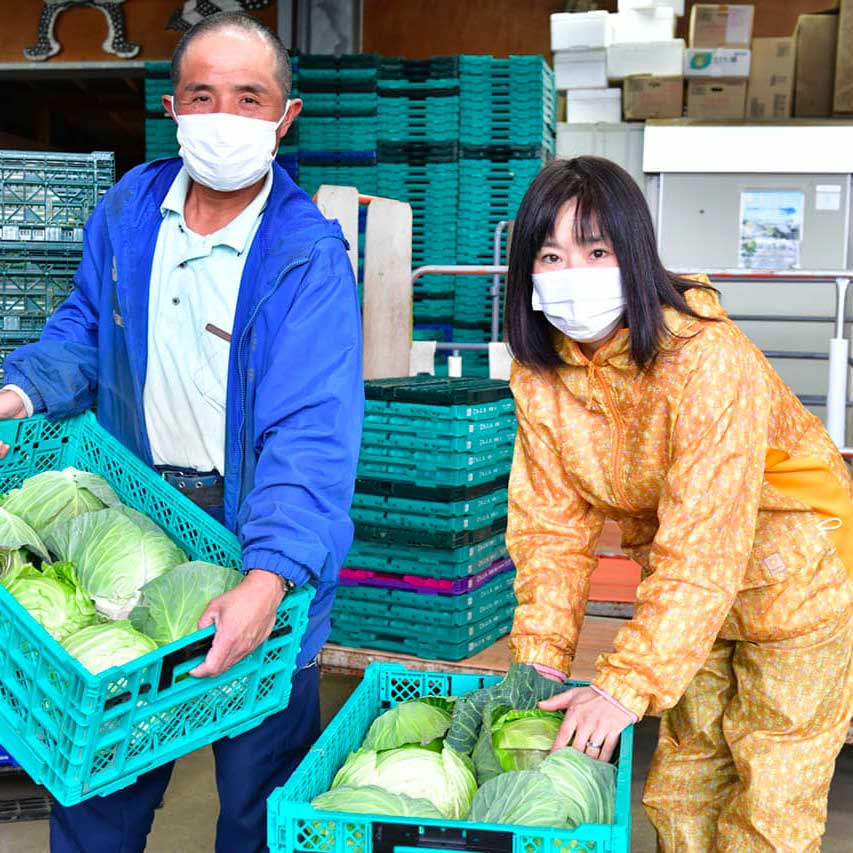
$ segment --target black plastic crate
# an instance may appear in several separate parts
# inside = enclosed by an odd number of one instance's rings
[[[506,381],[478,378],[445,378],[423,375],[410,377],[370,380],[365,381],[365,399],[436,405],[459,405],[487,403],[510,398],[512,394]]]

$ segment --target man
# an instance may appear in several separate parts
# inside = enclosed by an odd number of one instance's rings
[[[277,38],[256,20],[241,13],[226,13],[203,20],[180,41],[172,61],[174,96],[163,103],[177,122],[182,158],[146,164],[131,171],[106,195],[86,225],[83,257],[73,293],[50,320],[39,342],[20,348],[5,360],[6,388],[0,392],[0,418],[23,417],[31,410],[61,419],[95,405],[101,424],[240,536],[245,581],[208,605],[199,625],[217,625],[213,647],[194,676],[220,674],[266,639],[286,589],[309,582],[317,587],[289,707],[242,736],[214,744],[221,809],[217,830],[217,851],[265,850],[265,798],[282,784],[319,733],[318,673],[313,661],[326,638],[338,571],[353,539],[349,518],[363,411],[360,317],[355,283],[340,226],[326,219],[271,158],[302,104],[287,100],[290,84],[289,59]],[[153,771],[123,791],[70,808],[55,807],[50,823],[53,851],[141,851],[172,770],[169,766]]]

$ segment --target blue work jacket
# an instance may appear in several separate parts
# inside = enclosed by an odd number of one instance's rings
[[[268,204],[245,263],[233,326],[227,384],[224,510],[226,525],[240,537],[244,569],[266,569],[300,584],[311,582],[317,589],[299,663],[311,660],[325,641],[340,568],[352,543],[353,527],[349,518],[364,410],[360,314],[356,286],[340,225],[324,218],[310,199],[276,163]],[[74,280],[75,290],[49,320],[40,340],[10,353],[4,365],[6,383],[19,385],[32,399],[35,411],[59,420],[95,406],[100,423],[146,463],[153,465],[142,402],[147,360],[149,282],[161,218],[160,206],[182,163],[176,158],[137,166],[106,194],[86,223],[82,260]]]

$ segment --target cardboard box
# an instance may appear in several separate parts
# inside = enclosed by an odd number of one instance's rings
[[[645,74],[660,76],[680,76],[682,72],[684,49],[684,41],[680,39],[672,39],[668,41],[612,44],[607,48],[607,75],[610,80],[620,80],[632,75]]]
[[[832,114],[838,31],[838,16],[834,14],[806,14],[799,16],[794,34],[795,48],[795,71],[794,116],[800,118],[827,118]]]
[[[699,48],[750,47],[754,13],[754,5],[704,4],[695,4],[691,10],[689,33],[689,46]]]
[[[838,34],[836,58],[833,110],[834,114],[844,115],[853,113],[853,0],[840,0],[838,23]]]
[[[606,123],[610,124],[621,122],[622,114],[622,90],[618,88],[608,89],[580,89],[569,91],[567,95],[567,121],[571,124]]]
[[[638,120],[680,118],[683,112],[684,98],[684,83],[682,77],[659,77],[642,75],[625,78],[623,86],[623,112],[625,120]]]
[[[579,88],[607,88],[607,54],[604,48],[592,50],[582,51],[575,50],[569,51],[558,51],[553,53],[553,64],[555,75],[555,85],[558,90],[567,90]]]
[[[672,8],[677,16],[684,16],[685,6],[684,0],[618,0],[618,11],[620,12],[638,9]]]
[[[674,38],[675,34],[676,20],[674,10],[662,7],[643,10],[634,10],[621,12],[610,15],[609,19],[611,27],[611,43],[654,41],[662,41]]]
[[[769,120],[790,118],[792,114],[795,63],[794,42],[793,38],[759,38],[753,40],[752,59],[748,91],[746,117],[752,120]]]
[[[550,16],[551,46],[552,52],[568,50],[583,50],[597,48],[606,48],[610,41],[610,28],[609,13],[605,11],[592,11],[585,13],[555,13]]]
[[[687,92],[687,118],[709,121],[731,121],[744,120],[748,82],[744,79],[731,80],[711,78],[706,79],[692,79],[688,81]]]
[[[684,76],[706,78],[710,77],[721,78],[748,78],[750,74],[751,60],[751,50],[745,49],[717,48],[713,49],[699,48],[688,48],[685,53],[684,60]]]

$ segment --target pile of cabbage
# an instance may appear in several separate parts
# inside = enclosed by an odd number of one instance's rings
[[[0,497],[0,582],[58,642],[94,674],[125,663],[196,631],[197,621],[210,600],[237,585],[243,576],[237,570],[189,560],[182,550],[149,518],[123,505],[102,477],[72,468],[38,474],[24,481],[21,487]]]
[[[614,823],[615,765],[592,759],[571,747],[550,753],[564,714],[539,710],[517,710],[499,705],[487,706],[476,747],[470,756],[458,752],[443,741],[451,722],[455,699],[446,697],[427,697],[399,704],[373,721],[359,750],[351,753],[333,780],[330,790],[312,800],[312,807],[321,810],[574,829],[583,823],[606,824]]]

